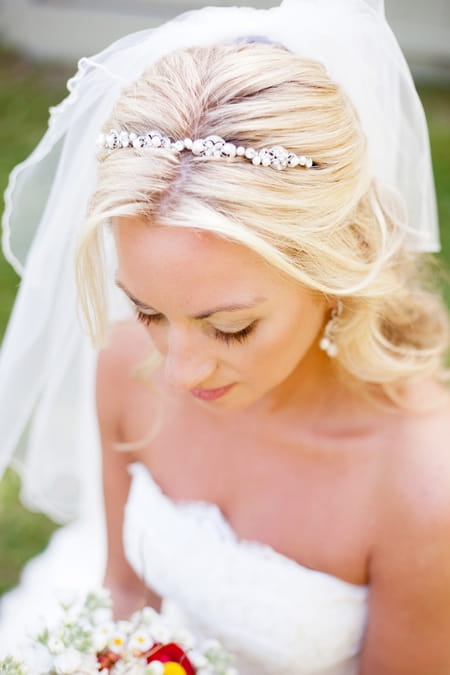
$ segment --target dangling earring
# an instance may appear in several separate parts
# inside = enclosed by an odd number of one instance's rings
[[[337,346],[334,340],[338,327],[338,318],[342,311],[342,302],[338,299],[337,305],[332,309],[330,318],[324,328],[323,335],[319,343],[319,347],[326,352],[329,357],[333,358],[337,356],[338,350]]]

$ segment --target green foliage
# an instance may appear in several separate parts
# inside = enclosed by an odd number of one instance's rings
[[[450,307],[450,89],[423,88],[419,91],[424,106],[429,127],[438,204],[442,250],[438,257],[442,265],[444,274],[442,283],[444,296]]]
[[[66,95],[65,82],[72,70],[55,65],[42,66],[31,63],[13,53],[0,49],[0,109],[2,113],[2,123],[0,127],[0,190],[6,186],[9,171],[29,154],[42,135],[46,127],[49,106],[57,104]],[[18,497],[19,482],[17,476],[9,470],[0,484],[0,594],[17,582],[20,568],[26,560],[43,549],[55,525],[43,516],[27,512],[20,504]],[[429,122],[441,225],[443,250],[439,257],[445,269],[450,270],[450,90],[427,88],[422,88],[420,92]],[[19,281],[18,277],[0,254],[0,340],[3,334]],[[450,284],[446,284],[445,292],[450,306]]]
[[[70,73],[59,66],[40,66],[30,63],[9,51],[0,49],[0,109],[2,113],[2,123],[0,127],[0,192],[6,187],[9,172],[19,162],[25,159],[41,137],[47,123],[49,106],[58,103],[66,94],[65,82]],[[42,515],[28,512],[20,503],[18,496],[19,480],[12,471],[8,471],[0,483],[0,594],[16,583],[21,569],[26,560],[40,552],[44,547],[55,525]],[[19,278],[0,253],[0,340],[3,335],[19,282]]]
[[[29,512],[21,504],[18,497],[19,487],[19,479],[13,471],[8,470],[0,484],[0,594],[17,583],[21,568],[28,559],[42,551],[50,535],[54,530],[56,526],[43,515]]]
[[[28,671],[24,664],[10,656],[0,661],[0,675],[27,675]]]
[[[60,66],[40,66],[28,62],[14,53],[0,48],[0,106],[2,122],[0,126],[0,189],[1,193],[6,186],[9,173],[16,164],[24,160],[37,143],[46,127],[49,106],[56,104],[66,96],[65,82],[70,73],[67,69]],[[0,253],[0,341],[3,335],[8,316],[18,287],[19,279]]]

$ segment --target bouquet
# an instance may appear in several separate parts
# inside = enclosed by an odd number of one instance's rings
[[[0,661],[0,675],[100,675],[192,675],[237,675],[230,656],[216,640],[208,640],[198,646],[189,630],[171,625],[151,607],[146,607],[136,612],[127,620],[113,621],[111,596],[107,590],[103,589],[97,592],[89,593],[82,601],[61,602],[62,618],[53,628],[44,627],[35,638],[31,639],[18,658],[10,656]]]

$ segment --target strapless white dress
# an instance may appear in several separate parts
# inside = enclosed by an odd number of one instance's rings
[[[355,675],[358,671],[358,656],[366,623],[368,590],[366,586],[353,585],[331,575],[304,567],[266,545],[239,539],[216,504],[200,501],[173,501],[164,494],[143,464],[135,463],[130,468],[132,482],[126,510],[124,537],[126,555],[136,572],[160,595],[171,599],[182,612],[183,620],[197,635],[217,638],[236,655],[236,664],[241,675]]]
[[[135,571],[165,599],[164,611],[190,629],[199,637],[216,637],[234,654],[240,675],[355,675],[358,671],[358,658],[367,616],[367,587],[350,584],[333,576],[304,567],[263,544],[239,539],[217,506],[203,501],[174,502],[163,493],[143,464],[135,463],[130,468],[132,479],[126,510],[123,535],[126,554]],[[47,550],[27,566],[20,585],[5,597],[0,605],[0,655],[13,651],[23,640],[24,631],[34,633],[34,619],[51,620],[58,608],[54,591],[70,589],[81,592],[100,585],[104,567],[104,536],[102,518],[97,514],[57,531]]]

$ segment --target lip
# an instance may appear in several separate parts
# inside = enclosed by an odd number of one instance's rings
[[[225,395],[234,385],[233,383],[226,386],[218,388],[212,389],[208,389],[194,388],[189,391],[195,397],[202,400],[209,401],[215,400]]]

